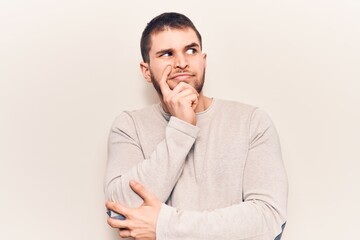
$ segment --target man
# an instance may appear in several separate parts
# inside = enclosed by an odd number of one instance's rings
[[[193,24],[186,16],[176,13],[164,13],[154,18],[146,27],[141,37],[141,49],[143,61],[140,65],[144,78],[154,86],[162,102],[140,110],[123,112],[115,121],[109,136],[109,155],[105,185],[107,208],[124,216],[126,220],[108,219],[108,223],[119,230],[120,237],[131,237],[138,239],[279,239],[286,220],[287,180],[281,156],[280,147],[276,131],[269,117],[259,109],[245,104],[206,97],[202,90],[205,78],[206,54],[202,52],[202,37]]]

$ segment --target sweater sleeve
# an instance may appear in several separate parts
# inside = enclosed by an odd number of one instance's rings
[[[275,128],[270,119],[265,113],[260,110],[255,110],[251,118],[248,154],[243,177],[243,201],[228,207],[207,211],[200,212],[194,211],[182,211],[172,207],[163,204],[160,212],[157,224],[157,239],[161,240],[166,239],[204,239],[273,240],[282,232],[282,227],[286,220],[287,191],[288,187],[287,182],[287,178],[282,160],[279,141]]]
[[[129,181],[133,179],[141,183],[154,194],[163,202],[167,200],[182,171],[186,157],[194,143],[199,131],[198,127],[192,125],[175,117],[171,117],[165,130],[165,137],[156,147],[149,158],[145,159],[139,142],[137,139],[137,134],[133,120],[129,114],[125,112],[118,117],[115,122],[109,135],[107,168],[105,178],[105,195],[107,200],[118,202],[128,207],[134,208],[140,206],[144,201],[136,194],[132,190],[129,186]]]

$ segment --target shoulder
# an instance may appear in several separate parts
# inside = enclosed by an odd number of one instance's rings
[[[130,110],[125,110],[122,112],[117,116],[116,117],[114,122],[116,123],[119,122],[126,122],[133,121],[138,118],[148,117],[146,118],[148,118],[152,116],[156,113],[159,113],[158,108],[159,110],[159,104],[154,104],[140,109]]]
[[[226,109],[232,110],[236,109],[246,111],[251,111],[256,108],[255,106],[240,102],[231,100],[220,99],[216,99],[216,104],[217,104],[223,108]]]
[[[125,110],[118,115],[115,119],[112,126],[112,129],[115,130],[119,128],[123,128],[127,129],[129,128],[134,129],[138,122],[151,120],[151,118],[157,117],[158,119],[159,113],[161,116],[161,114],[158,109],[159,109],[159,105],[158,104],[154,104],[140,109],[130,110],[132,111],[126,110]]]
[[[256,106],[241,102],[229,100],[220,99],[216,99],[217,108],[220,109],[225,112],[239,113],[240,114],[249,115],[256,118],[260,117],[260,118],[264,117],[268,117],[267,113],[262,109]]]
[[[249,125],[250,128],[255,129],[259,127],[263,127],[265,128],[272,125],[272,121],[267,112],[264,110],[256,106],[240,102],[220,99],[216,99],[216,111],[224,116],[228,116],[228,119],[233,119],[236,121],[240,121]]]
[[[242,118],[250,119],[252,115],[258,108],[258,107],[248,104],[236,101],[227,100],[221,99],[216,99],[216,107],[217,111],[222,113],[223,114],[232,116],[232,118]]]

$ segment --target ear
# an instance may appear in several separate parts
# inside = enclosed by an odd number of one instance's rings
[[[207,58],[207,54],[206,53],[202,53],[202,56],[204,64],[204,68],[206,68],[207,64],[207,60],[206,62]]]
[[[151,83],[151,74],[149,66],[149,64],[145,62],[141,62],[140,65],[140,69],[142,73],[144,78],[147,82]]]

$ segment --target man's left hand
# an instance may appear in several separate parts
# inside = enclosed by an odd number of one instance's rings
[[[143,185],[132,180],[129,184],[133,191],[139,195],[145,202],[139,207],[134,209],[124,207],[120,204],[112,202],[106,202],[106,208],[114,211],[125,216],[126,220],[122,220],[114,219],[109,217],[107,222],[111,227],[119,229],[119,235],[124,238],[128,237],[132,237],[136,239],[156,239],[156,226],[157,220],[160,210],[162,203],[157,197],[145,189]]]

